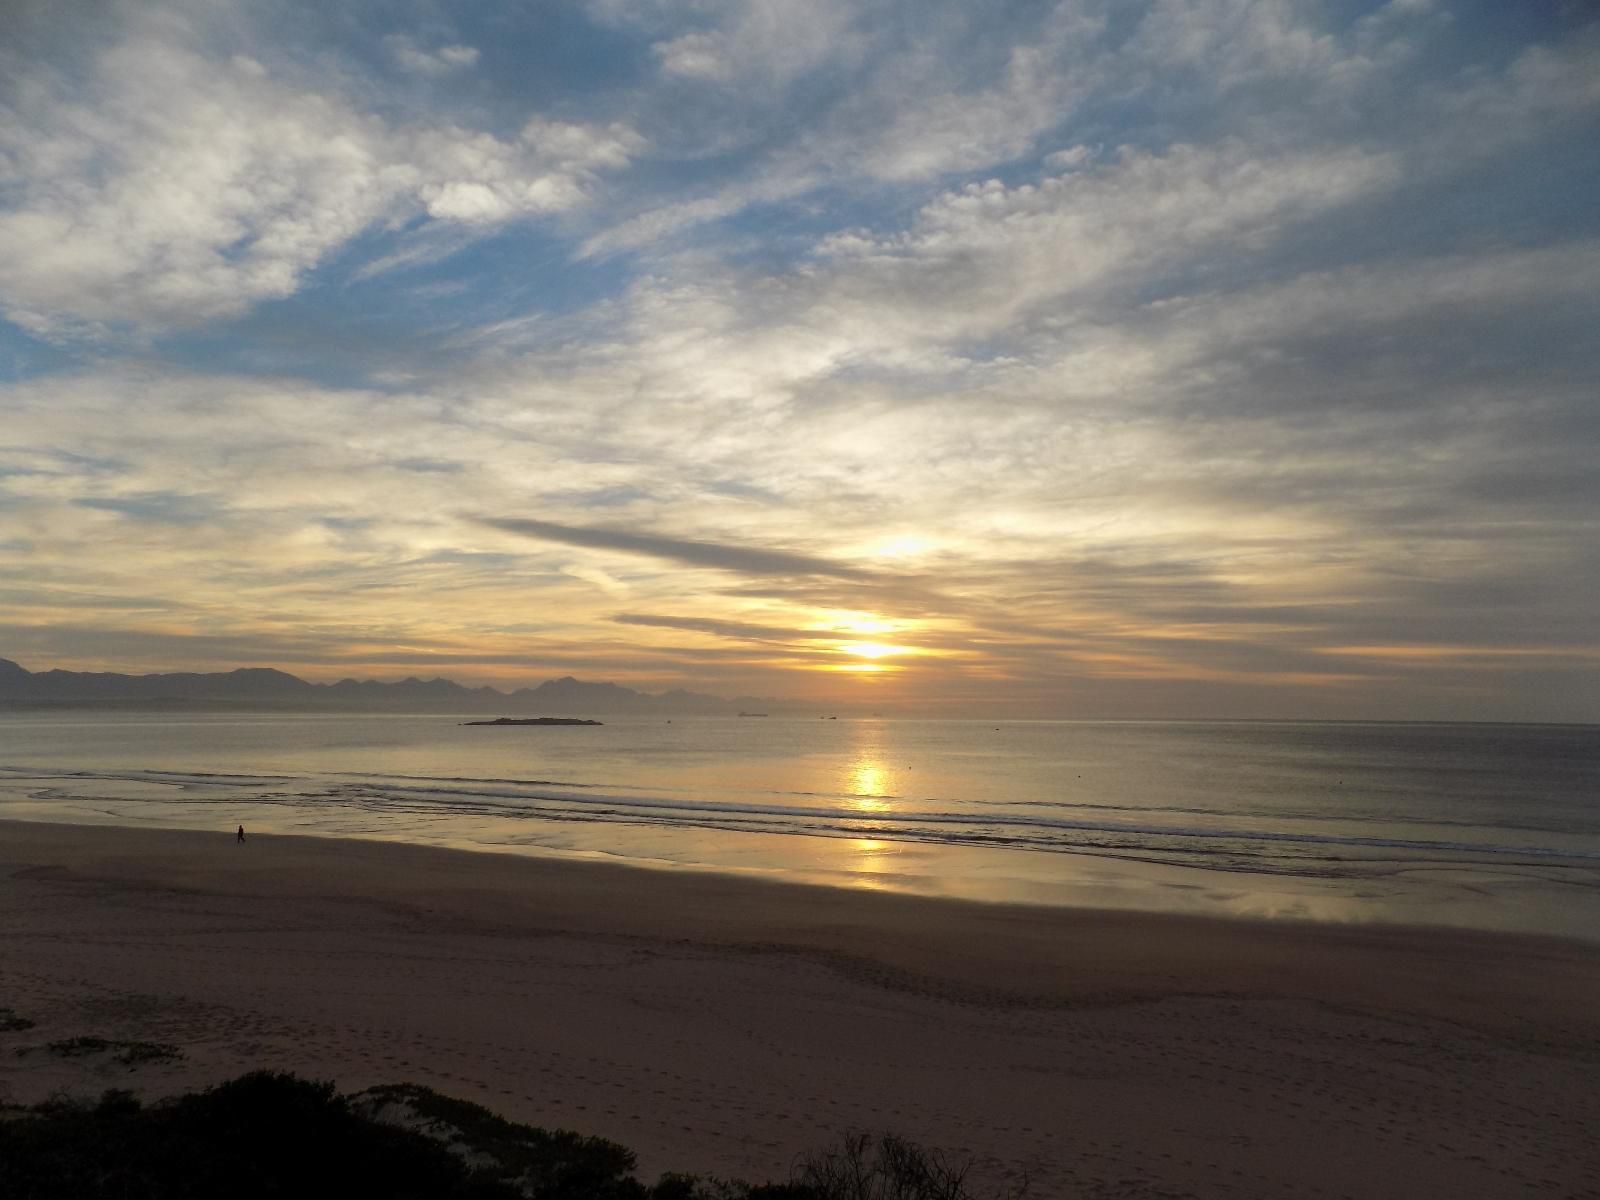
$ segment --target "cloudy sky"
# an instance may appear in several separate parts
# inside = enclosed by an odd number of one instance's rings
[[[1362,716],[1600,720],[1600,5],[1496,0],[549,0],[525,4],[5,1],[0,13],[0,654],[30,666],[141,671],[275,665],[312,679],[420,674],[516,685],[560,674],[842,705],[1075,716]]]

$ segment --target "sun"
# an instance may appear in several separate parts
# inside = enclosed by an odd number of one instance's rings
[[[865,659],[877,659],[905,653],[907,648],[877,642],[857,642],[840,645],[839,650]]]
[[[838,610],[818,615],[820,619],[811,627],[824,643],[816,648],[828,657],[815,665],[822,669],[868,676],[896,673],[906,668],[892,660],[929,653],[912,645],[887,640],[888,637],[903,636],[910,632],[912,623],[888,618],[869,611]]]
[[[934,548],[934,543],[928,538],[916,535],[906,535],[889,539],[874,546],[871,553],[880,558],[900,559],[914,557],[925,554]]]
[[[884,619],[875,613],[854,611],[843,611],[822,615],[822,619],[816,627],[845,634],[875,636],[893,632],[901,627],[901,623]]]

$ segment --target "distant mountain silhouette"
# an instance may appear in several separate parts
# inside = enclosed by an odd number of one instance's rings
[[[0,709],[53,708],[300,710],[525,714],[529,715],[731,713],[754,706],[781,705],[781,701],[747,697],[728,699],[679,689],[658,695],[639,692],[614,683],[584,681],[568,676],[507,693],[487,686],[470,688],[443,678],[424,680],[413,677],[396,682],[346,679],[333,684],[315,684],[272,668],[245,668],[215,673],[128,674],[50,670],[34,673],[9,660],[0,658]]]

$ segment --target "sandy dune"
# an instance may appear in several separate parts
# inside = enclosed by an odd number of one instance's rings
[[[1251,923],[971,904],[363,842],[173,832],[0,823],[0,1004],[38,1021],[36,1029],[0,1034],[0,1095],[14,1101],[128,1085],[156,1094],[267,1066],[335,1080],[346,1089],[407,1078],[483,1103],[517,1119],[604,1134],[637,1149],[645,1175],[671,1168],[781,1177],[795,1154],[850,1128],[887,1129],[976,1158],[986,1174],[1027,1173],[1035,1197],[1600,1197],[1600,946],[1454,932]],[[177,1043],[185,1060],[130,1069],[97,1057],[67,1061],[38,1047],[76,1034]]]

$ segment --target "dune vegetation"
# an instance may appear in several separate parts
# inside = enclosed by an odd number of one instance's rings
[[[59,1099],[32,1106],[0,1108],[0,1195],[27,1200],[194,1200],[225,1195],[240,1200],[322,1195],[371,1200],[974,1200],[964,1166],[893,1136],[855,1135],[798,1163],[787,1181],[756,1183],[671,1173],[648,1185],[634,1176],[634,1153],[617,1143],[564,1130],[550,1131],[508,1121],[483,1107],[407,1083],[341,1096],[332,1085],[278,1073],[255,1072],[211,1088],[145,1105],[128,1091],[108,1090],[95,1102]]]

